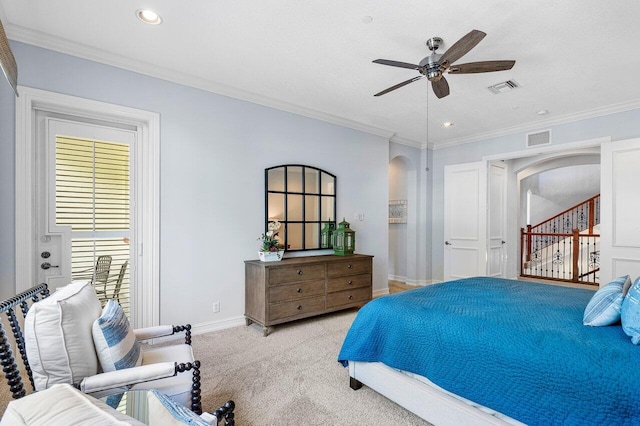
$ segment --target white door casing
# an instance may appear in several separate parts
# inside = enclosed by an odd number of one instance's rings
[[[507,243],[506,214],[506,208],[507,204],[506,195],[506,183],[507,173],[506,166],[502,163],[489,163],[488,170],[488,214],[487,221],[488,229],[487,276],[506,278]]]
[[[444,280],[447,281],[486,274],[486,263],[487,259],[486,246],[486,205],[487,169],[486,162],[475,162],[448,166],[445,167],[444,180],[444,237],[445,241],[444,254]]]
[[[601,148],[601,208],[600,271],[600,286],[604,286],[616,277],[627,275],[633,280],[640,275],[640,215],[640,166],[640,138],[621,141],[602,143]]]
[[[34,266],[42,263],[37,242],[36,211],[36,123],[39,113],[44,112],[63,117],[71,117],[87,123],[111,123],[120,128],[129,127],[135,130],[136,141],[132,155],[135,160],[134,168],[137,172],[136,187],[132,189],[138,193],[138,204],[132,207],[132,219],[137,225],[135,239],[138,243],[135,249],[137,255],[135,271],[130,269],[133,285],[131,289],[133,299],[131,320],[134,327],[145,327],[159,324],[159,114],[107,103],[20,86],[20,96],[16,100],[16,294],[38,283]]]

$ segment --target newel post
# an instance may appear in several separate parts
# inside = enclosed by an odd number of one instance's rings
[[[589,234],[593,234],[594,221],[595,217],[595,203],[594,198],[593,198],[589,200],[588,209],[588,214],[589,218],[588,220]]]
[[[524,253],[525,249],[524,242],[524,228],[521,228],[521,241],[520,248],[521,246],[520,274],[522,277],[524,270],[524,264],[525,260]]]
[[[573,238],[572,259],[573,263],[572,274],[572,282],[578,282],[579,280],[579,249],[580,249],[579,244],[579,235],[580,231],[577,229],[573,229]]]

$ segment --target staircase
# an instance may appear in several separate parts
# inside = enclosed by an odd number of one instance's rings
[[[576,283],[597,285],[599,281],[599,253],[600,236],[599,232],[600,214],[600,196],[599,194],[536,225],[521,229],[521,276]]]

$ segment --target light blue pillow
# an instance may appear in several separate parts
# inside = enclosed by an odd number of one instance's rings
[[[137,341],[126,315],[118,303],[110,299],[103,309],[102,314],[99,318],[94,321],[92,330],[93,338],[97,354],[103,371],[108,372],[123,369],[130,368],[141,365],[142,359],[142,353],[139,342]]]
[[[621,318],[622,322],[622,328],[627,335],[631,337],[632,343],[637,345],[640,344],[640,277],[637,277],[624,299],[622,306]]]
[[[611,325],[617,322],[621,319],[621,311],[624,298],[623,293],[623,289],[630,277],[626,276],[620,277],[601,288],[594,294],[585,309],[583,319],[583,324],[589,326],[606,326]]]

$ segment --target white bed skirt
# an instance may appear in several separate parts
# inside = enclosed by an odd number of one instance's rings
[[[394,369],[378,362],[373,363],[349,361],[349,375],[355,379],[400,405],[425,420],[437,426],[486,425],[525,425],[505,415],[452,394],[437,386],[424,377]]]

